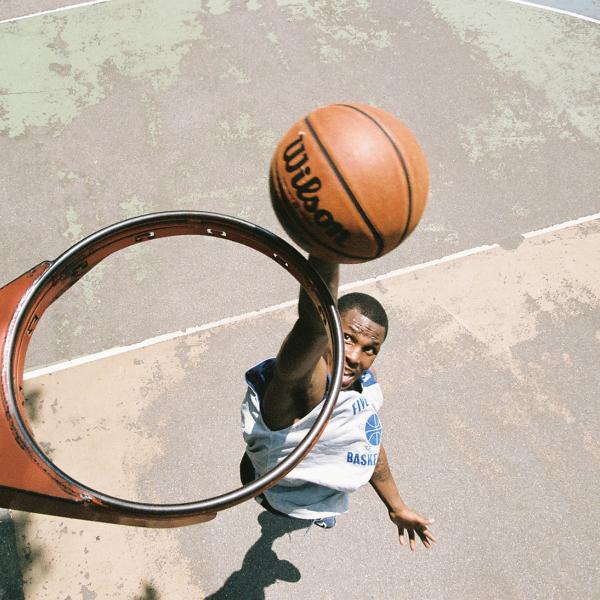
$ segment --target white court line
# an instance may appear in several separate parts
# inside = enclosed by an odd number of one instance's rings
[[[143,341],[126,346],[117,347],[44,367],[28,371],[24,375],[24,380],[31,379],[106,358],[174,339],[226,325],[249,320],[259,316],[296,305],[297,300],[291,300],[254,311],[249,312],[207,323],[199,326],[191,327],[181,331],[173,332],[150,338]],[[476,247],[448,255],[440,258],[395,270],[388,273],[371,278],[342,285],[338,288],[342,291],[371,284],[383,280],[428,268],[498,248],[500,244],[496,243]],[[523,238],[527,239],[564,229],[595,220],[600,219],[600,213],[590,215],[530,232],[521,234]]]
[[[186,329],[157,336],[126,346],[112,348],[107,350],[77,358],[34,370],[28,371],[24,374],[24,380],[30,379],[63,370],[68,368],[85,364],[98,360],[128,352],[132,350],[139,349],[170,340],[226,325],[248,320],[258,316],[296,305],[298,300],[291,300],[255,311],[253,311],[211,322],[198,326],[191,327]]]
[[[596,213],[591,215],[583,217],[573,220],[534,231],[522,234],[525,239],[542,235],[556,231],[574,226],[583,223],[599,219],[600,217],[600,213]]]
[[[112,0],[91,0],[89,1],[80,3],[56,8],[38,12],[16,17],[9,18],[4,20],[0,21],[0,24],[14,22],[26,19],[69,10],[101,3],[109,2]]]
[[[588,16],[573,12],[528,1],[522,0],[506,0],[506,1],[522,5],[549,11],[557,13],[562,14],[598,24],[600,24],[600,20]]]
[[[490,250],[499,247],[499,244],[493,244],[489,245],[483,245],[462,251],[437,259],[414,265],[409,266],[384,274],[363,280],[353,282],[339,286],[339,290],[343,291],[370,284],[387,279],[434,266]]]
[[[68,10],[72,9],[112,1],[110,0],[90,0],[90,1],[38,12],[16,17],[10,18],[0,21],[0,24],[18,21],[34,17]],[[600,24],[600,20],[588,16],[573,12],[548,6],[522,0],[506,0],[506,1],[527,6],[570,16],[595,23]]]

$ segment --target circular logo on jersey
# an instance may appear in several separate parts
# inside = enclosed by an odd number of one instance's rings
[[[373,414],[367,419],[365,426],[365,435],[368,443],[374,446],[378,446],[381,442],[382,428],[380,421],[377,415]]]

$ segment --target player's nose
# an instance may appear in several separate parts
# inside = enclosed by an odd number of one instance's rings
[[[353,366],[355,366],[359,364],[360,353],[359,349],[354,346],[346,349],[345,355],[347,362]]]

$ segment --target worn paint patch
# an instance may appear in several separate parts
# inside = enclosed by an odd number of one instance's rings
[[[158,479],[153,466],[162,453],[161,429],[155,418],[150,417],[150,427],[144,421],[144,417],[169,388],[185,376],[187,360],[195,361],[205,351],[201,339],[195,338],[185,343],[175,341],[166,347],[148,348],[136,353],[135,357],[124,355],[28,381],[25,390],[36,436],[55,463],[72,476],[96,489],[121,497],[146,501],[159,501],[146,481]],[[132,598],[145,590],[154,590],[155,597],[194,598],[205,596],[192,579],[189,558],[182,554],[175,530],[156,530],[120,526],[14,512],[13,516],[22,565],[24,589],[26,598],[52,598],[73,596],[106,598],[115,597]]]
[[[249,75],[238,67],[234,65],[230,65],[225,72],[222,73],[219,77],[220,80],[226,79],[230,79],[234,80],[237,84],[245,83],[249,83],[252,81]]]
[[[230,11],[231,7],[231,0],[208,0],[207,4],[207,8],[210,14],[215,15],[221,15],[226,13]]]
[[[99,263],[83,277],[78,282],[87,306],[93,306],[96,292],[103,283],[104,274],[106,266],[104,263]],[[63,237],[67,239],[71,245],[80,241],[83,237],[84,230],[80,215],[74,206],[68,206],[65,213],[65,218],[67,226],[63,233]],[[69,172],[63,174],[63,178],[70,182],[76,182],[80,180],[76,173]],[[73,335],[77,335],[81,328],[79,327],[73,330]]]
[[[497,152],[503,149],[509,148],[515,150],[520,150],[533,147],[541,147],[547,139],[543,131],[531,124],[523,115],[519,115],[519,102],[508,104],[505,100],[493,99],[493,113],[477,116],[472,124],[459,126],[461,134],[463,148],[473,163],[488,154]]]
[[[233,200],[237,202],[237,206],[240,206],[236,214],[240,218],[252,221],[256,216],[255,208],[252,203],[247,202],[247,198],[258,197],[264,193],[263,187],[256,184],[240,185],[214,189],[205,191],[201,190],[180,198],[181,205],[188,206],[201,206],[203,210],[220,212],[224,203]],[[232,136],[238,135],[237,131],[232,131],[230,126],[225,122],[220,125]],[[264,138],[262,143],[267,144],[268,140]]]
[[[224,138],[228,140],[238,141],[251,139],[256,141],[259,145],[267,149],[275,147],[277,141],[277,137],[274,131],[270,129],[264,130],[260,128],[251,114],[247,113],[241,113],[232,121],[220,121],[219,125],[223,133]]]
[[[379,28],[379,21],[367,0],[337,0],[333,2],[300,0],[277,0],[278,6],[285,9],[290,15],[290,20],[298,21],[309,20],[314,22],[318,34],[317,41],[320,61],[324,63],[340,63],[346,59],[346,53],[349,47],[361,46],[366,49],[383,50],[391,47],[395,33],[385,28]]]
[[[78,174],[72,171],[68,171],[58,170],[57,172],[57,176],[59,180],[68,182],[77,181],[79,178]]]
[[[0,54],[3,58],[0,68],[0,132],[11,137],[23,135],[30,126],[53,126],[59,131],[87,107],[103,100],[111,88],[111,73],[150,83],[155,89],[166,89],[178,79],[181,60],[189,52],[192,42],[202,37],[203,26],[197,19],[198,4],[192,0],[186,0],[170,6],[156,0],[146,0],[135,4],[112,2],[87,10],[75,10],[50,16],[1,25]]]
[[[385,305],[392,305],[400,333],[391,332],[406,349],[393,350],[401,356],[387,363],[392,369],[404,359],[413,369],[404,382],[407,388],[417,384],[419,390],[439,386],[432,394],[435,414],[456,434],[456,440],[464,454],[460,459],[475,471],[485,465],[486,471],[513,477],[510,465],[521,462],[524,471],[527,461],[538,461],[553,469],[561,462],[542,445],[547,444],[567,461],[574,455],[583,462],[600,457],[596,406],[591,396],[597,386],[596,365],[600,295],[600,224],[593,222],[585,225],[526,240],[514,250],[497,249],[457,263],[382,282]],[[501,435],[491,443],[483,437],[481,418],[487,410],[493,417],[495,432],[503,427],[540,438],[527,450],[528,456],[506,444]],[[379,372],[385,372],[387,358],[384,350]],[[487,442],[493,445],[493,452],[480,452]],[[444,399],[448,399],[448,414],[443,414]],[[473,420],[470,410],[476,410],[478,422]],[[417,414],[424,407],[417,402]],[[562,465],[569,472],[573,465]]]
[[[555,115],[559,115],[591,141],[600,141],[600,107],[598,92],[600,81],[600,32],[597,26],[564,15],[526,10],[521,6],[504,2],[489,2],[481,0],[465,0],[461,2],[448,2],[444,0],[428,0],[435,13],[449,24],[463,43],[484,51],[494,67],[507,75],[518,75],[536,90],[542,93]],[[491,150],[499,138],[506,137],[507,127],[516,126],[511,135],[516,136],[512,143],[539,142],[537,135],[528,132],[528,126],[505,110],[496,108],[495,114],[489,115],[490,122],[486,127],[481,122],[467,126],[466,135],[478,138],[481,142],[477,155],[490,147],[485,140],[490,133],[497,140],[491,142]],[[541,112],[545,112],[545,107],[540,107]]]
[[[147,93],[142,93],[142,100],[146,114],[147,122],[147,129],[149,136],[149,142],[151,146],[155,148],[158,147],[163,128],[162,123],[161,113],[157,106],[153,97]]]
[[[17,541],[21,549],[21,564],[25,597],[46,600],[57,598],[197,598],[204,597],[202,590],[191,582],[188,559],[181,555],[174,531],[132,528],[23,513],[13,512]],[[154,595],[142,595],[145,590],[154,590]],[[83,589],[89,596],[82,595]]]
[[[119,205],[122,210],[124,218],[130,218],[144,214],[149,212],[150,208],[149,204],[139,198],[135,195],[131,195],[133,196],[128,197],[119,203]]]
[[[454,264],[447,270],[447,285],[441,290],[436,291],[437,301],[463,323],[468,323],[469,330],[493,352],[500,353],[539,334],[539,314],[553,315],[557,310],[569,310],[565,305],[569,298],[576,297],[580,303],[593,307],[600,306],[600,286],[595,285],[590,289],[590,282],[600,280],[600,264],[599,245],[589,244],[590,251],[598,258],[587,264],[572,260],[578,251],[579,240],[556,234],[555,239],[563,239],[561,244],[546,245],[544,253],[540,253],[536,244],[521,245],[516,255],[509,251],[499,250],[489,257],[472,257],[473,264],[485,262],[486,268],[481,270],[476,279],[471,279],[466,269],[456,269]],[[470,288],[474,291],[469,304],[458,301],[459,294]],[[598,225],[591,225],[588,230],[597,232],[591,236],[598,238]],[[485,291],[491,289],[496,290],[492,299]],[[527,280],[527,289],[522,286],[523,280]],[[560,273],[560,277],[555,276],[556,271]]]
[[[96,293],[104,283],[104,276],[106,268],[106,263],[99,263],[91,270],[78,282],[81,287],[84,300],[88,307],[93,307],[96,302]]]
[[[512,348],[535,338],[540,335],[540,318],[568,320],[569,316],[576,317],[583,307],[596,310],[600,305],[600,224],[593,222],[572,231],[567,230],[525,241],[514,250],[496,249],[492,252],[471,257],[465,262],[450,263],[441,270],[413,273],[416,283],[411,286],[414,296],[408,300],[404,297],[405,291],[384,283],[387,303],[409,305],[415,318],[430,323],[424,337],[440,344],[452,342],[451,346],[459,351],[457,326],[484,347],[490,356],[509,356]],[[432,306],[436,306],[451,316],[455,324],[446,323],[443,327],[437,312],[431,313]],[[430,305],[419,307],[419,298],[431,298]],[[422,312],[429,311],[424,318]],[[578,301],[571,305],[571,299]]]
[[[436,243],[441,241],[457,245],[459,240],[458,230],[450,229],[447,225],[440,223],[425,223],[420,226],[421,231],[426,231],[435,234],[434,239]]]
[[[74,243],[80,240],[82,236],[83,226],[80,221],[80,217],[77,211],[73,206],[69,206],[66,211],[65,216],[67,223],[67,228],[63,231],[63,235],[69,242]]]

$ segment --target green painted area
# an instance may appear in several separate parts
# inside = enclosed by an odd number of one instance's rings
[[[71,182],[79,180],[79,175],[76,173],[72,171],[66,171],[60,170],[56,173],[58,178],[62,181]]]
[[[66,220],[68,225],[67,229],[63,232],[63,236],[72,243],[78,242],[82,237],[83,226],[80,221],[80,217],[77,211],[73,206],[69,206],[66,211]]]
[[[541,106],[540,110],[550,110],[552,114],[567,122],[592,141],[600,141],[600,30],[595,24],[564,15],[497,0],[428,0],[436,15],[445,20],[459,37],[463,44],[472,45],[484,51],[494,67],[509,75],[518,75],[546,97],[548,107]],[[518,145],[530,138],[534,142],[540,141],[536,135],[528,131],[528,126],[517,119],[513,121],[509,110],[499,107],[495,119],[485,126],[478,122],[467,136],[490,136],[501,139],[516,128]]]
[[[198,19],[199,3],[193,0],[180,0],[176,3],[166,3],[159,0],[143,0],[136,2],[115,1],[85,9],[77,9],[0,25],[0,55],[3,59],[0,65],[0,132],[11,137],[20,136],[33,126],[54,126],[61,128],[70,123],[83,109],[104,99],[110,88],[110,73],[116,71],[122,76],[148,82],[155,88],[167,88],[178,80],[180,60],[188,53],[193,42],[202,37],[203,25]],[[227,3],[211,2],[213,12]]]
[[[231,0],[208,0],[206,4],[209,12],[214,15],[220,15],[225,13],[229,11],[231,7]]]
[[[152,209],[147,203],[140,199],[136,195],[132,195],[118,204],[122,210],[124,218],[131,218],[148,212]]]
[[[534,146],[542,146],[547,140],[545,133],[522,117],[516,109],[519,104],[519,99],[512,97],[492,100],[492,113],[473,117],[469,124],[460,126],[462,146],[473,163],[489,153],[496,153],[504,148],[510,148],[516,150]],[[568,129],[561,137],[570,135]]]
[[[290,21],[313,21],[319,47],[319,58],[322,63],[342,63],[347,60],[349,48],[356,47],[377,51],[386,50],[392,47],[395,33],[387,29],[381,29],[375,3],[370,0],[277,0],[278,7],[286,12]],[[391,24],[385,25],[404,26],[405,22],[399,20]]]
[[[30,127],[52,127],[59,133],[87,108],[102,101],[109,95],[116,75],[145,82],[157,89],[164,89],[174,85],[179,80],[181,63],[195,41],[202,39],[208,21],[241,8],[229,0],[181,0],[175,3],[167,3],[162,0],[143,0],[135,1],[113,0],[96,6],[69,10],[0,25],[0,55],[4,59],[0,65],[0,133],[12,138],[24,135]],[[333,2],[300,0],[277,0],[276,5],[292,20],[312,20],[318,35],[319,55],[322,62],[344,62],[350,47],[359,46],[376,51],[388,50],[392,45],[393,33],[378,27],[369,11],[371,4],[368,0],[337,0]],[[220,77],[231,78],[242,84],[250,83],[251,76],[233,65]],[[248,11],[259,11],[265,5],[257,0],[246,0],[242,7]],[[160,123],[153,121],[150,126],[151,144],[160,128]]]

